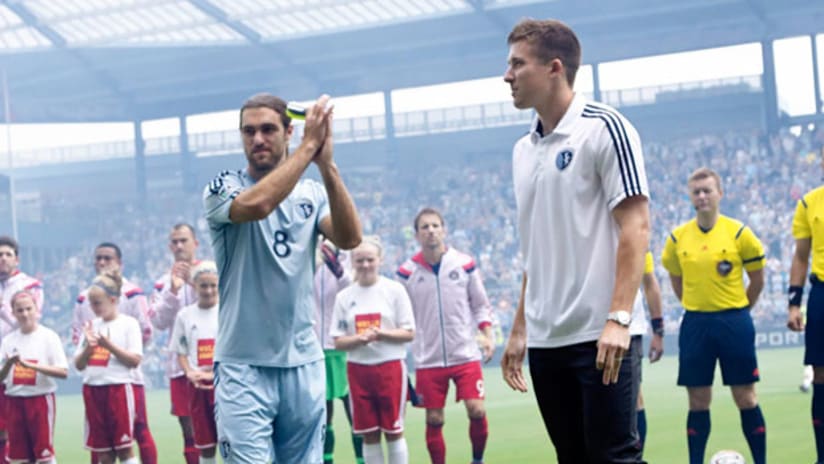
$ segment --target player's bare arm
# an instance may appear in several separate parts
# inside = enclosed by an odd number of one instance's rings
[[[268,216],[292,191],[309,165],[326,138],[326,132],[329,126],[328,121],[331,111],[326,105],[329,99],[328,95],[323,95],[317,100],[316,104],[309,108],[306,116],[303,139],[299,147],[274,169],[259,180],[256,184],[240,193],[232,202],[230,208],[230,219],[235,223],[240,223],[260,220]],[[292,128],[283,128],[284,131]]]
[[[661,290],[658,281],[653,273],[645,273],[642,279],[642,284],[648,308],[650,319],[654,321],[656,320],[661,321],[663,317]],[[663,333],[654,331],[650,343],[649,356],[650,362],[655,362],[661,359],[664,351],[663,340]]]
[[[746,294],[749,302],[750,308],[753,308],[756,304],[765,284],[764,270],[762,269],[751,271],[746,271],[749,278],[749,284],[746,290]]]
[[[142,359],[141,355],[127,351],[113,343],[111,341],[107,336],[100,335],[98,341],[100,346],[106,349],[127,367],[134,368],[138,366]]]
[[[513,321],[511,332],[504,351],[501,362],[501,369],[505,382],[514,390],[526,393],[528,391],[526,382],[524,378],[522,368],[526,352],[526,326],[524,308],[524,301],[527,282],[527,275],[524,271],[522,278],[522,286],[517,309]]]
[[[803,291],[803,287],[808,270],[811,247],[811,238],[804,238],[795,240],[795,249],[791,265],[790,274],[790,288],[795,287],[797,292]],[[799,305],[790,303],[787,325],[790,330],[797,331],[802,331],[804,327],[803,317],[801,313]],[[791,302],[795,295],[790,295]],[[802,295],[798,295],[799,300]]]
[[[377,333],[374,331],[366,331],[360,334],[345,335],[334,338],[335,348],[338,350],[349,351],[377,340]]]
[[[31,369],[37,372],[47,376],[56,378],[65,379],[68,377],[68,369],[66,368],[47,365],[36,364],[30,363],[21,359],[17,362],[22,366]]]
[[[3,363],[2,367],[0,367],[0,382],[3,382],[15,364],[19,363],[19,354],[15,354],[10,357],[6,358]]]
[[[178,361],[187,378],[193,387],[197,389],[201,389],[210,390],[214,388],[213,384],[210,384],[214,377],[212,373],[203,372],[196,369],[192,368],[188,361],[188,357],[185,355],[178,354]]]
[[[649,214],[648,201],[645,196],[638,195],[625,199],[613,209],[612,214],[619,228],[619,233],[616,257],[616,275],[609,312],[621,310],[631,312],[641,281],[644,270],[644,256],[649,246]],[[629,329],[609,320],[605,325],[597,344],[596,367],[603,370],[603,383],[608,384],[617,382],[621,360],[629,346],[630,340]]]
[[[74,362],[76,369],[80,371],[84,370],[88,366],[88,362],[93,352],[94,348],[97,344],[96,337],[93,343],[89,341],[88,335],[84,342],[84,349],[75,357]]]
[[[323,234],[338,247],[344,249],[352,249],[360,244],[362,237],[362,227],[352,198],[345,186],[332,156],[333,152],[332,116],[327,121],[328,126],[325,139],[315,161],[320,171],[329,201],[330,215],[322,218],[319,226]]]
[[[672,288],[674,293],[679,301],[683,301],[683,280],[681,276],[673,275],[675,274],[670,274],[670,279]]]
[[[395,343],[404,343],[412,341],[414,337],[414,330],[408,329],[397,328],[393,329],[376,329],[377,340]]]

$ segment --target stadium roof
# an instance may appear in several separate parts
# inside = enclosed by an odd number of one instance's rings
[[[66,122],[127,121],[168,117],[235,108],[250,94],[265,90],[293,99],[306,100],[322,92],[345,95],[491,76],[503,73],[506,54],[505,35],[521,17],[557,17],[576,29],[584,45],[584,62],[591,63],[818,33],[824,30],[824,2],[805,0],[658,0],[654,2],[635,0],[171,0],[0,0],[0,67],[7,77],[12,122]]]

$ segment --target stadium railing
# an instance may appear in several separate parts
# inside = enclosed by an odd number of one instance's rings
[[[394,113],[393,122],[396,137],[407,137],[517,125],[528,125],[533,112],[518,110],[508,101]],[[757,75],[608,91],[602,92],[602,101],[616,107],[650,104],[659,102],[745,92],[756,92],[761,90],[761,77]],[[81,162],[134,157],[135,151],[133,139],[111,142],[14,151],[14,168],[50,164]],[[353,143],[387,138],[386,123],[383,115],[336,119],[334,125],[336,143]],[[189,133],[188,138],[189,149],[199,157],[239,153],[241,146],[237,129],[200,133]],[[181,151],[179,136],[145,138],[145,156],[176,155]],[[8,154],[0,154],[0,169],[9,169]],[[292,138],[293,143],[298,143],[302,134],[302,124],[296,124],[296,132]],[[591,93],[584,92],[588,97],[592,97]]]

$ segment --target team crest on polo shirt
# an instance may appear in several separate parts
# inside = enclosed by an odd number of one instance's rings
[[[559,171],[562,171],[568,167],[571,162],[573,158],[573,153],[570,149],[565,149],[558,153],[556,157],[556,161],[555,164]]]
[[[717,271],[720,276],[725,277],[733,270],[733,264],[727,260],[723,260],[718,263],[716,267]]]
[[[313,214],[314,210],[314,206],[309,200],[303,200],[298,202],[295,206],[295,213],[300,217],[304,219],[308,219]]]
[[[454,270],[453,270],[448,275],[451,280],[457,280],[459,279],[459,275],[458,271]]]

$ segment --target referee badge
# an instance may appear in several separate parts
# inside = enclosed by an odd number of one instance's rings
[[[573,153],[570,149],[565,149],[558,153],[556,157],[556,166],[560,172],[568,167],[571,162],[573,158]]]
[[[727,260],[723,260],[718,263],[716,267],[717,271],[720,276],[725,277],[733,270],[733,264]]]

